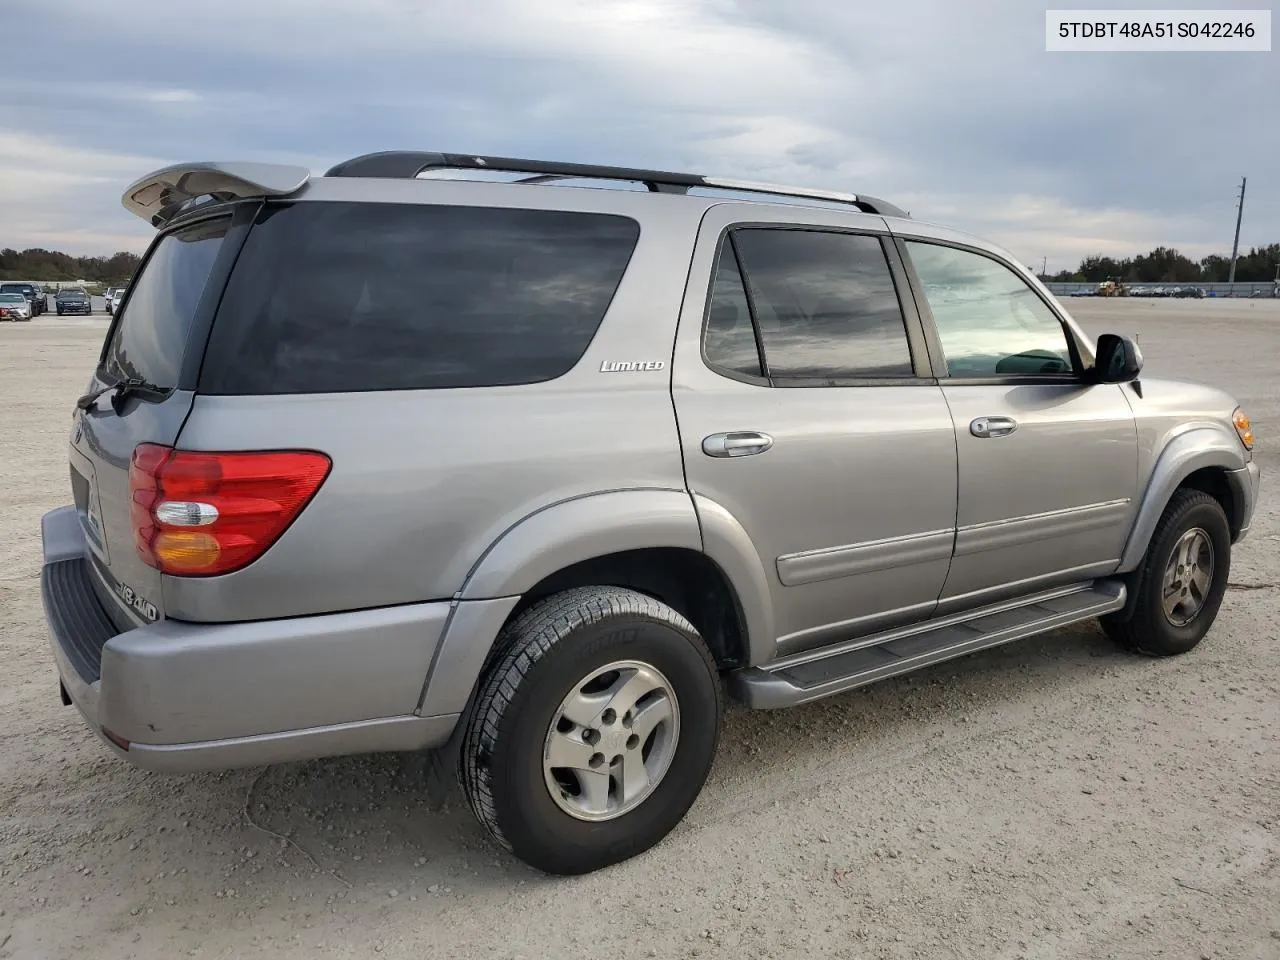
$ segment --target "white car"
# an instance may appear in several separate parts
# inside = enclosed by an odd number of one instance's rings
[[[126,293],[126,288],[110,288],[105,296],[107,314],[114,315],[115,310]]]
[[[33,311],[30,303],[22,293],[0,293],[0,320],[25,321],[31,320]]]

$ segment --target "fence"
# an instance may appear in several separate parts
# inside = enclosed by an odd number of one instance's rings
[[[1257,282],[1238,282],[1232,283],[1219,282],[1213,283],[1127,283],[1130,296],[1171,296],[1176,289],[1198,288],[1208,298],[1271,298],[1280,296],[1280,286],[1271,281]],[[1096,294],[1098,283],[1074,283],[1046,282],[1045,286],[1056,296],[1090,296]]]

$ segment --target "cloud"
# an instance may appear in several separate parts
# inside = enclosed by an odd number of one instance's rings
[[[1257,94],[1280,83],[1280,61],[1268,54],[1049,54],[1044,51],[1044,10],[1011,0],[993,0],[979,9],[945,0],[902,0],[877,6],[816,0],[477,0],[461,5],[429,0],[272,0],[225,0],[201,19],[175,17],[171,0],[131,0],[129,17],[96,0],[8,0],[5,21],[14,31],[47,34],[69,21],[110,57],[63,61],[50,71],[46,54],[18,44],[0,68],[0,129],[90,153],[72,169],[55,162],[41,189],[66,190],[65,176],[98,177],[6,223],[6,245],[78,224],[84,238],[133,236],[136,229],[117,201],[125,184],[152,167],[186,159],[248,159],[302,163],[319,170],[347,156],[388,148],[442,149],[679,169],[876,194],[925,217],[986,235],[1032,263],[1048,255],[1051,269],[1073,266],[1083,251],[1128,254],[1162,242],[1196,252],[1229,250],[1238,177],[1252,172],[1242,244],[1273,242],[1280,219],[1280,186],[1266,179],[1280,149],[1280,125],[1269,123]],[[19,174],[30,185],[49,164],[29,155]]]
[[[145,100],[154,103],[194,103],[200,101],[201,97],[193,91],[182,89],[162,89],[147,91],[143,94]]]
[[[39,134],[0,128],[0,229],[0,245],[22,248],[37,246],[73,252],[103,253],[141,248],[150,232],[136,219],[116,215],[109,208],[112,199],[118,207],[119,185],[136,177],[138,171],[158,167],[156,159],[104,151]]]

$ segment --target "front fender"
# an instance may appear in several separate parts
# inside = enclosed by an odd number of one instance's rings
[[[1239,439],[1224,428],[1213,424],[1199,424],[1172,438],[1158,457],[1147,484],[1137,516],[1123,552],[1118,572],[1131,572],[1139,566],[1162,513],[1179,485],[1194,472],[1207,468],[1217,468],[1226,471],[1238,471],[1247,468],[1248,461]]]

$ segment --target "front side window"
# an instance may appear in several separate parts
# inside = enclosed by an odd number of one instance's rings
[[[753,304],[768,373],[773,380],[802,379],[864,379],[913,377],[913,368],[904,319],[886,256],[878,237],[815,230],[748,228],[733,231],[732,236]]]
[[[906,241],[909,256],[925,292],[946,360],[948,376],[958,378],[978,378],[1025,375],[1070,375],[1074,368],[1065,330],[1058,318],[1015,272],[995,259],[969,251],[927,242]]]

